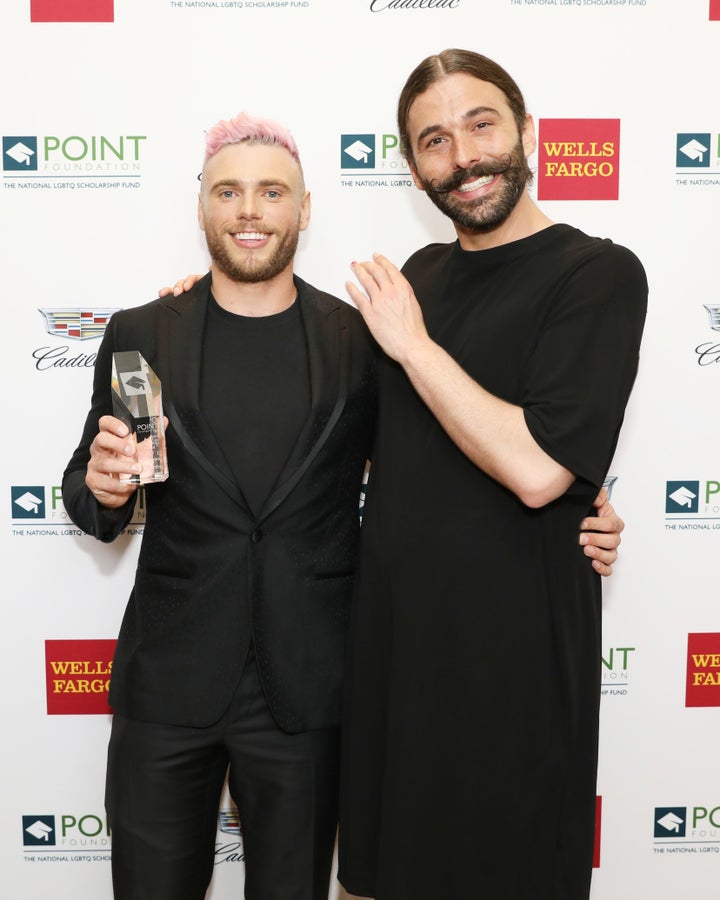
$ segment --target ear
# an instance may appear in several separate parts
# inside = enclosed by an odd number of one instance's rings
[[[521,137],[522,146],[526,157],[530,157],[535,151],[537,147],[537,143],[534,124],[532,117],[528,114],[526,115]]]
[[[299,228],[302,232],[307,229],[310,220],[311,208],[311,197],[310,192],[306,192],[301,202],[299,222]]]
[[[203,208],[202,195],[201,191],[198,195],[198,220],[199,226],[202,231],[205,231],[204,212]]]
[[[415,187],[422,191],[426,191],[425,190],[424,186],[418,174],[417,170],[413,161],[412,162],[408,157],[407,161],[410,171]]]

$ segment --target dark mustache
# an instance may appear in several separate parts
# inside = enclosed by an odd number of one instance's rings
[[[457,190],[466,180],[501,174],[511,166],[511,158],[509,154],[493,160],[489,160],[466,169],[460,169],[443,181],[431,180],[429,185],[433,191],[439,193],[447,193]]]

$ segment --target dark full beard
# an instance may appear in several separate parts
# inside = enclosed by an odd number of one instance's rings
[[[294,228],[283,235],[272,255],[263,263],[256,263],[251,251],[247,251],[245,258],[233,256],[223,241],[224,234],[206,231],[206,240],[209,252],[213,262],[222,273],[237,283],[258,283],[271,280],[282,272],[292,261],[296,252],[299,238],[299,228]]]
[[[515,208],[532,176],[521,144],[519,141],[511,152],[501,157],[488,160],[467,169],[461,169],[442,182],[420,178],[420,182],[431,201],[458,226],[469,232],[484,233],[491,231],[504,223]],[[498,174],[503,176],[495,188],[492,197],[483,197],[470,201],[462,201],[451,193],[469,179]]]

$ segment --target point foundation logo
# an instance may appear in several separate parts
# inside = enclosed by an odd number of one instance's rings
[[[22,485],[18,486],[11,486],[11,515],[14,520],[25,520],[37,521],[45,519],[45,487],[40,485],[28,486]]]
[[[687,811],[687,807],[659,807],[655,809],[654,818],[654,838],[670,838],[685,837],[686,833]]]
[[[668,480],[665,484],[665,530],[684,531],[707,531],[720,530],[720,480],[709,479],[704,481],[694,479]]]
[[[341,136],[341,169],[375,169],[375,134],[349,134]]]
[[[712,137],[710,133],[678,133],[676,139],[676,166],[683,169],[694,168],[708,168],[710,164]]]
[[[620,119],[539,119],[538,175],[538,200],[618,200],[619,191]]]
[[[114,22],[114,0],[31,0],[30,4],[31,12],[31,22]]]
[[[653,816],[653,835],[656,852],[686,854],[720,853],[720,806],[710,804],[691,806],[656,807]]]
[[[45,640],[47,709],[48,715],[112,714],[107,698],[116,640]]]
[[[80,537],[84,537],[83,532],[75,526],[64,507],[61,485],[24,485],[11,485],[10,508],[11,530],[12,536],[32,538],[43,537],[50,535]],[[123,531],[124,534],[142,536],[146,519],[145,490],[141,487],[137,492],[136,502],[131,520]]]
[[[25,862],[47,861],[88,862],[101,860],[109,861],[111,841],[110,832],[104,815],[74,811],[70,813],[52,814],[22,815],[22,843],[25,855]]]
[[[684,132],[676,134],[675,151],[675,165],[676,185],[704,187],[709,186],[720,186],[720,135],[717,131],[709,132]]]
[[[601,696],[627,696],[630,679],[630,666],[631,656],[637,648],[630,646],[604,648],[601,657]]]
[[[686,707],[720,707],[720,633],[689,633],[688,638],[686,692]]]
[[[377,187],[381,186],[400,187],[411,187],[413,184],[407,163],[400,153],[398,135],[393,133],[376,134],[372,133],[346,133],[340,135],[340,163],[342,187]]]
[[[28,172],[37,170],[37,138],[33,136],[3,136],[2,140],[3,160],[3,170],[8,171]]]
[[[2,162],[5,187],[15,190],[34,189],[57,190],[112,189],[121,190],[130,188],[135,189],[141,186],[143,155],[148,135],[130,134],[106,134],[98,135],[74,132],[69,134],[43,135],[6,135],[2,137]]]
[[[27,847],[54,847],[56,844],[56,836],[55,817],[51,815],[23,815],[22,819],[23,845]]]

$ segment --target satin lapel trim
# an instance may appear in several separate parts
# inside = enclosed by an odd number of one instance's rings
[[[340,301],[332,302],[324,296],[313,297],[313,290],[300,279],[296,279],[308,349],[311,395],[311,409],[293,450],[278,479],[275,487],[263,506],[258,519],[265,519],[281,504],[302,478],[331,433],[341,414],[347,398],[348,368],[346,327],[341,324]]]
[[[165,413],[184,448],[211,478],[251,515],[249,507],[229,468],[209,426],[199,409],[199,397],[204,327],[210,288],[209,273],[187,293],[162,303],[157,320],[157,338],[158,358]],[[170,476],[172,478],[172,461],[169,460]]]

